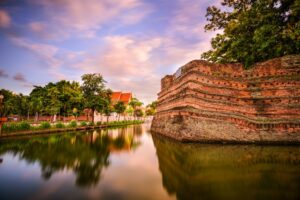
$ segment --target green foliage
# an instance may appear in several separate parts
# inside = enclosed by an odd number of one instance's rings
[[[73,128],[77,127],[77,122],[73,120],[67,125],[72,128]]]
[[[110,105],[110,100],[111,90],[105,88],[105,81],[101,75],[97,74],[93,73],[95,74],[84,74],[82,77],[83,84],[82,84],[81,88],[83,92],[84,101],[85,103],[85,107],[88,108],[92,109],[92,116],[94,116],[94,111],[96,110],[101,113],[103,113],[103,112],[107,106],[107,104]],[[92,118],[93,123],[94,122],[94,118]]]
[[[205,30],[212,31],[219,30],[223,30],[223,34],[218,34],[211,40],[212,50],[203,53],[201,57],[210,61],[217,62],[240,62],[244,64],[246,68],[258,62],[273,58],[291,54],[300,54],[300,1],[296,0],[290,0],[286,1],[280,0],[260,0],[256,1],[250,0],[241,1],[231,0],[223,0],[222,4],[224,11],[214,6],[208,7],[206,16],[209,23],[205,26]]]
[[[126,120],[124,121],[112,121],[104,124],[107,124],[109,126],[118,126],[127,125],[136,124],[140,124],[144,122],[141,120],[132,120],[126,121]]]
[[[144,113],[148,116],[152,116],[157,112],[155,110],[151,108],[147,108],[146,113]]]
[[[83,121],[80,123],[80,126],[87,126],[87,122]]]
[[[57,123],[56,123],[55,127],[58,128],[65,128],[65,125],[63,123],[59,122]]]
[[[42,122],[39,126],[40,129],[50,129],[51,128],[51,124],[48,122]]]
[[[132,107],[133,106],[128,106],[125,111],[129,116],[132,116],[134,111]]]
[[[139,107],[143,105],[143,103],[136,98],[132,98],[132,99],[129,103],[129,105],[133,107],[135,109],[137,107]]]
[[[90,122],[89,121],[88,126],[94,126],[94,122]]]
[[[5,123],[2,128],[3,132],[10,132],[23,131],[32,129],[36,130],[43,129],[49,129],[51,128],[51,124],[48,122],[42,122],[39,126],[35,127],[31,126],[28,122],[22,122],[18,123]],[[119,121],[105,122],[104,123],[98,122],[97,123],[98,126],[102,124],[105,124],[111,126],[118,126],[134,124],[139,124],[144,122],[140,120],[125,121],[127,120],[123,121]],[[71,121],[68,125],[67,127],[73,128],[77,127],[77,122],[75,121]],[[55,128],[66,128],[65,124],[59,122],[55,124]],[[80,126],[94,126],[94,123],[90,122],[88,123],[83,121],[83,122],[80,123]]]
[[[29,108],[29,97],[22,94],[15,94],[9,90],[1,89],[0,92],[0,94],[4,96],[4,98],[2,103],[0,106],[0,116],[17,115],[21,116],[25,116],[28,114]]]
[[[147,105],[146,108],[146,113],[144,113],[148,116],[152,116],[156,113],[157,101],[153,101],[153,102]]]
[[[137,109],[134,111],[134,115],[138,117],[142,117],[144,114],[144,113],[141,109]]]
[[[97,126],[98,124],[98,126],[102,124],[101,120],[100,122],[99,120],[96,124]]]
[[[141,107],[143,104],[144,103],[140,101],[136,98],[132,98],[131,102],[129,102],[129,105],[133,108],[133,112],[134,116],[137,116],[141,114],[141,110],[138,108]],[[140,111],[137,111],[138,110]]]
[[[2,128],[3,132],[9,132],[22,131],[29,130],[31,129],[31,125],[27,122],[21,122],[19,123],[7,123],[3,124]]]
[[[121,114],[123,114],[126,108],[125,104],[123,103],[125,102],[120,101],[118,102],[114,105],[114,109],[116,113]]]
[[[21,122],[18,124],[21,130],[30,130],[31,126],[28,122]]]

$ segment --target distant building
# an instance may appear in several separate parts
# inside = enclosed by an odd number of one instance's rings
[[[132,93],[127,93],[117,92],[113,92],[111,96],[111,101],[113,105],[120,101],[124,103],[127,106],[131,100],[132,98]]]

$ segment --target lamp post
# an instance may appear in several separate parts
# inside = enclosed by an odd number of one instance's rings
[[[3,123],[7,120],[4,118],[3,117],[3,101],[4,97],[1,93],[0,96],[0,135],[2,135],[2,127]]]

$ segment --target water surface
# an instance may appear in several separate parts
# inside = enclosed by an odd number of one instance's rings
[[[300,148],[291,146],[222,145],[202,144],[183,144],[150,134],[148,124],[108,130],[99,130],[91,132],[79,132],[5,140],[0,141],[0,157],[2,161],[0,165],[0,199],[129,199],[268,199],[300,199]]]

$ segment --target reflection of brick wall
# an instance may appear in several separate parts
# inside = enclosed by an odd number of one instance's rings
[[[241,130],[248,132],[254,131],[259,132],[285,132],[291,133],[293,136],[288,138],[288,140],[300,139],[300,55],[296,55],[273,59],[259,64],[248,70],[244,70],[242,64],[214,64],[203,61],[196,60],[189,63],[182,67],[180,76],[176,78],[174,75],[168,75],[162,79],[162,86],[158,98],[157,114],[154,119],[153,130],[160,126],[159,122],[172,117],[173,124],[180,124],[181,128],[185,128],[189,129],[191,127],[184,127],[184,123],[173,120],[179,116],[183,116],[183,121],[186,119],[193,119],[195,123],[205,120],[224,122],[233,125]],[[267,134],[258,140],[278,140],[272,136]],[[162,127],[160,131],[164,131]]]

